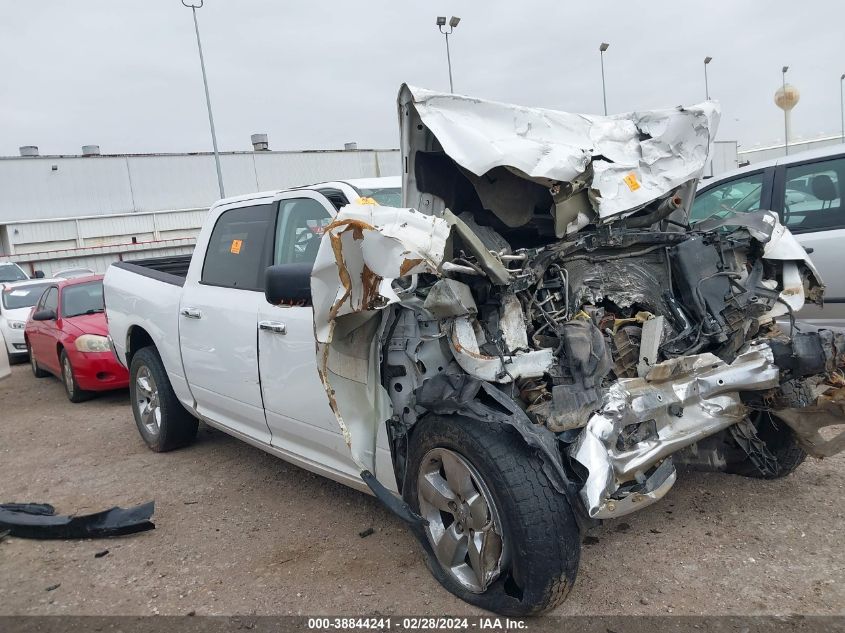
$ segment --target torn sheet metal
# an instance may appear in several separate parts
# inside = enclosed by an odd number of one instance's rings
[[[375,472],[375,444],[378,426],[390,417],[392,411],[389,396],[381,385],[378,372],[381,351],[377,344],[383,308],[400,300],[392,285],[393,280],[423,273],[438,274],[450,228],[443,219],[414,211],[369,205],[350,205],[343,208],[325,230],[315,262],[311,282],[319,375],[354,461],[364,470]]]
[[[447,155],[463,168],[480,178],[494,169],[503,167],[549,186],[575,181],[591,168],[590,190],[594,209],[601,220],[607,220],[635,210],[670,193],[683,184],[700,176],[717,129],[720,114],[717,102],[708,101],[694,106],[602,116],[579,114],[507,104],[403,85],[399,97],[400,108],[411,103],[425,125],[437,139]]]
[[[114,507],[108,510],[88,515],[67,516],[55,514],[55,509],[52,505],[36,503],[16,503],[0,504],[0,531],[9,530],[11,536],[34,539],[73,539],[121,536],[154,529],[155,525],[150,520],[154,512],[154,501],[129,508]]]
[[[591,518],[612,518],[633,512],[661,498],[674,483],[674,468],[655,468],[674,452],[742,420],[748,412],[740,400],[739,391],[770,389],[779,385],[779,369],[775,366],[771,350],[766,344],[757,344],[742,353],[729,365],[710,353],[677,358],[654,365],[644,378],[622,379],[611,386],[600,410],[592,416],[571,450],[572,457],[588,469],[589,474],[580,494]]]

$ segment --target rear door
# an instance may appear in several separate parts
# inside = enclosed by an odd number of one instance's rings
[[[845,234],[845,208],[842,197],[842,188],[845,183],[845,155],[831,157],[779,166],[775,180],[774,205],[781,217],[782,223],[794,233],[801,244],[811,252],[811,259],[819,271],[826,288],[824,309],[810,304],[801,310],[799,318],[832,321],[845,326],[845,276],[842,272]]]
[[[272,260],[276,204],[258,201],[252,204],[246,202],[226,210],[218,217],[210,237],[198,279],[190,279],[186,282],[181,299],[179,319],[179,335],[185,374],[200,414],[262,443],[270,444],[270,432],[265,418],[258,369],[257,326],[260,309],[265,302],[263,288],[264,271]]]
[[[268,424],[272,430],[272,444],[309,463],[319,465],[337,478],[353,477],[358,481],[358,469],[352,460],[317,373],[312,306],[274,306],[265,301],[261,307],[258,333],[261,381]],[[294,191],[286,194],[280,199],[274,253],[274,264],[314,262],[324,228],[330,223],[335,211],[331,202],[322,195],[309,191]]]

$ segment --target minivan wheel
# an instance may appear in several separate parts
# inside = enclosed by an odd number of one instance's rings
[[[503,615],[522,616],[540,613],[556,606],[565,600],[575,580],[580,554],[580,533],[566,496],[555,489],[543,471],[542,462],[512,426],[454,416],[429,416],[416,424],[411,436],[403,497],[428,522],[425,531],[430,549],[426,553],[428,568],[445,588],[466,602]]]
[[[91,392],[85,391],[80,388],[76,380],[70,360],[65,350],[62,350],[60,355],[61,378],[68,400],[73,403],[79,403],[92,398]]]
[[[146,347],[133,354],[130,366],[130,400],[136,425],[143,439],[150,449],[157,452],[165,452],[191,444],[196,435],[199,422],[182,406],[173,390],[161,360],[154,347]]]

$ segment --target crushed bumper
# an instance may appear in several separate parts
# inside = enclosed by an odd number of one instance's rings
[[[589,517],[602,519],[621,516],[633,512],[662,498],[675,482],[675,470],[670,455],[680,449],[741,421],[748,414],[738,392],[771,389],[779,385],[779,372],[768,344],[753,345],[729,364],[709,353],[677,358],[655,365],[645,377],[620,380],[611,387],[601,409],[593,415],[571,450],[571,456],[588,470],[588,476],[580,493]]]

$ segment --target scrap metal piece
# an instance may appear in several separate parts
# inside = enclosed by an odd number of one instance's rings
[[[698,178],[702,171],[719,122],[719,105],[711,101],[688,107],[602,116],[578,114],[500,103],[454,94],[446,94],[403,85],[398,98],[400,114],[412,107],[447,155],[462,168],[481,178],[495,169],[503,167],[527,180],[548,186],[575,181],[591,167],[590,198],[600,220],[619,218],[667,195],[685,183]]]
[[[477,314],[478,310],[468,285],[453,279],[441,279],[432,286],[424,303],[423,307],[435,317],[439,319]]]
[[[640,340],[639,355],[639,362],[637,366],[637,376],[644,377],[656,362],[658,355],[658,351],[662,341],[664,327],[665,317],[661,315],[645,321],[642,327],[642,335]]]
[[[710,353],[672,359],[655,365],[644,378],[622,379],[611,386],[600,410],[594,414],[570,451],[572,457],[588,469],[589,475],[580,493],[590,518],[606,518],[621,516],[650,504],[662,497],[674,481],[674,469],[671,477],[658,466],[674,452],[741,421],[748,413],[739,396],[739,391],[771,389],[778,385],[780,374],[767,344],[754,344],[744,351],[730,365]],[[640,425],[654,423],[654,433],[638,434],[646,438],[635,442],[619,442],[620,435]],[[644,482],[646,491],[622,488],[629,482]]]
[[[800,446],[809,454],[818,458],[829,457],[845,450],[845,427],[832,437],[825,438],[820,431],[826,427],[845,425],[845,386],[834,387],[830,385],[823,384],[815,387],[811,392],[812,404],[807,406],[775,410],[772,414],[787,424],[794,432]]]
[[[0,530],[9,530],[11,536],[34,539],[72,539],[121,536],[154,529],[155,525],[149,520],[155,511],[153,501],[126,509],[118,507],[92,514],[75,516],[56,515],[54,507],[48,504],[26,503],[16,503],[0,504]]]
[[[468,375],[490,382],[505,383],[521,378],[536,378],[546,373],[555,361],[552,349],[544,349],[504,356],[490,356],[480,351],[479,334],[473,326],[477,323],[465,317],[458,317],[453,321],[449,330],[448,342],[456,361]]]

